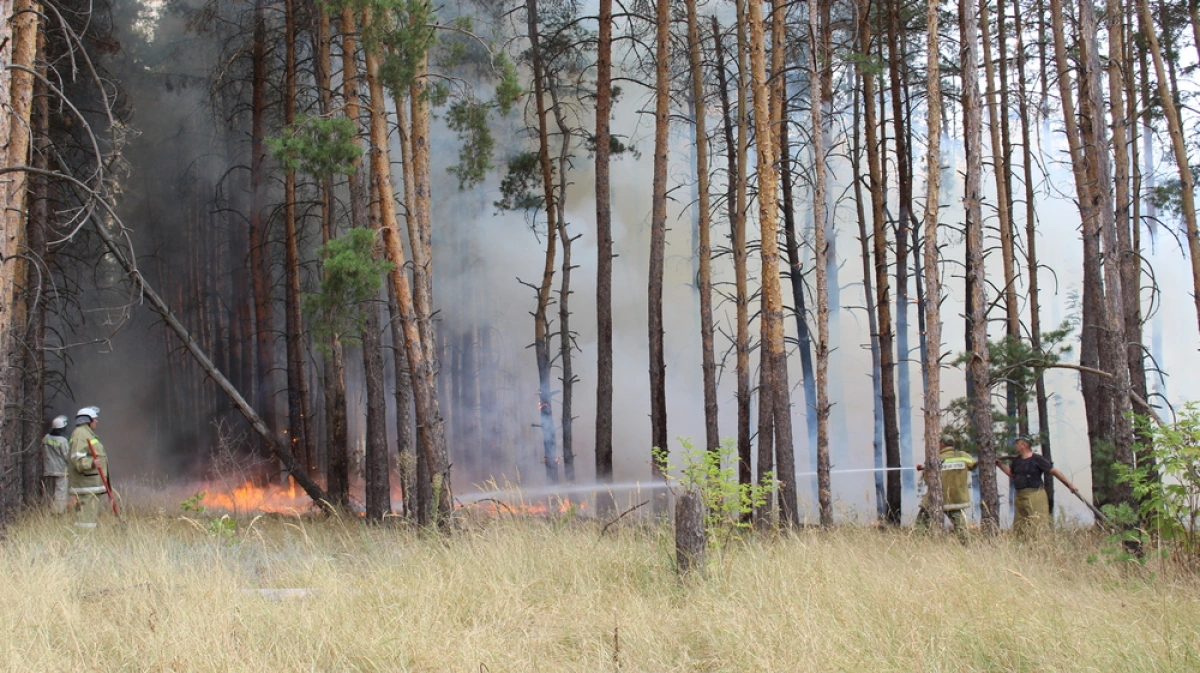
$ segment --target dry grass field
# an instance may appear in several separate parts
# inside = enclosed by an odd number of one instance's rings
[[[957,542],[858,527],[738,541],[711,557],[707,577],[680,582],[673,571],[670,529],[641,522],[611,527],[604,536],[592,521],[515,517],[469,520],[449,537],[343,520],[285,517],[239,518],[234,528],[212,527],[213,516],[161,511],[133,513],[124,527],[111,520],[93,535],[77,537],[64,522],[36,516],[10,527],[0,549],[0,671],[453,671],[457,672],[674,671],[1200,671],[1200,581],[1168,564],[1145,568],[1087,561],[1101,542],[1087,533],[1071,533],[1035,546],[1006,537],[962,547]]]

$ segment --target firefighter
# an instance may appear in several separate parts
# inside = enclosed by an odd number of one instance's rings
[[[68,484],[67,473],[68,469],[69,443],[66,436],[69,419],[65,416],[59,415],[52,420],[49,431],[42,439],[43,457],[43,469],[42,484],[46,499],[53,513],[57,515],[65,513],[68,499]]]
[[[1031,443],[1027,437],[1020,437],[1015,442],[1016,455],[1008,466],[1003,461],[997,461],[997,467],[1011,479],[1016,490],[1015,507],[1013,529],[1022,534],[1036,533],[1047,530],[1052,522],[1047,493],[1044,487],[1052,476],[1058,479],[1074,494],[1078,496],[1079,492],[1075,485],[1045,457],[1032,451]]]
[[[978,461],[970,454],[955,449],[952,438],[942,436],[940,443],[941,486],[943,502],[943,510],[952,523],[955,535],[962,541],[966,542],[968,526],[965,512],[970,508],[970,495],[968,471],[977,469]],[[928,493],[920,503],[915,525],[920,529],[928,529],[933,515],[930,511]],[[916,470],[923,470],[923,464],[917,464]]]
[[[106,494],[107,490],[101,472],[107,474],[108,462],[104,447],[94,432],[100,410],[96,407],[86,407],[79,410],[75,421],[76,425],[70,439],[69,473],[70,493],[77,498],[75,526],[81,529],[94,529],[97,524],[100,496]]]

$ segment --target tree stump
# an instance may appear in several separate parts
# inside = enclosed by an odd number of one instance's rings
[[[677,569],[680,575],[687,575],[694,571],[703,573],[706,565],[706,550],[707,540],[704,519],[705,506],[699,492],[688,490],[677,500],[675,510],[675,537],[677,561]]]

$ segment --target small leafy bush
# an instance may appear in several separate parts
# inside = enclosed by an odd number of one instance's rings
[[[667,456],[658,446],[653,449],[654,461],[668,466],[668,474],[667,481],[687,490],[694,490],[700,494],[706,508],[705,523],[710,543],[719,546],[723,544],[736,532],[751,526],[748,515],[768,502],[779,486],[773,472],[767,473],[763,484],[742,484],[738,482],[738,466],[735,439],[725,438],[718,449],[713,451],[695,447],[689,438],[679,437],[681,452]]]

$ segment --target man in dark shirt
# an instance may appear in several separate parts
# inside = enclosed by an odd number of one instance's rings
[[[1018,453],[1008,466],[1001,461],[997,461],[997,467],[1011,479],[1016,490],[1015,509],[1013,529],[1022,534],[1045,529],[1051,522],[1047,493],[1044,487],[1050,476],[1057,478],[1074,494],[1078,494],[1078,490],[1073,483],[1044,456],[1033,453],[1030,443],[1026,437],[1016,439],[1015,446]]]

